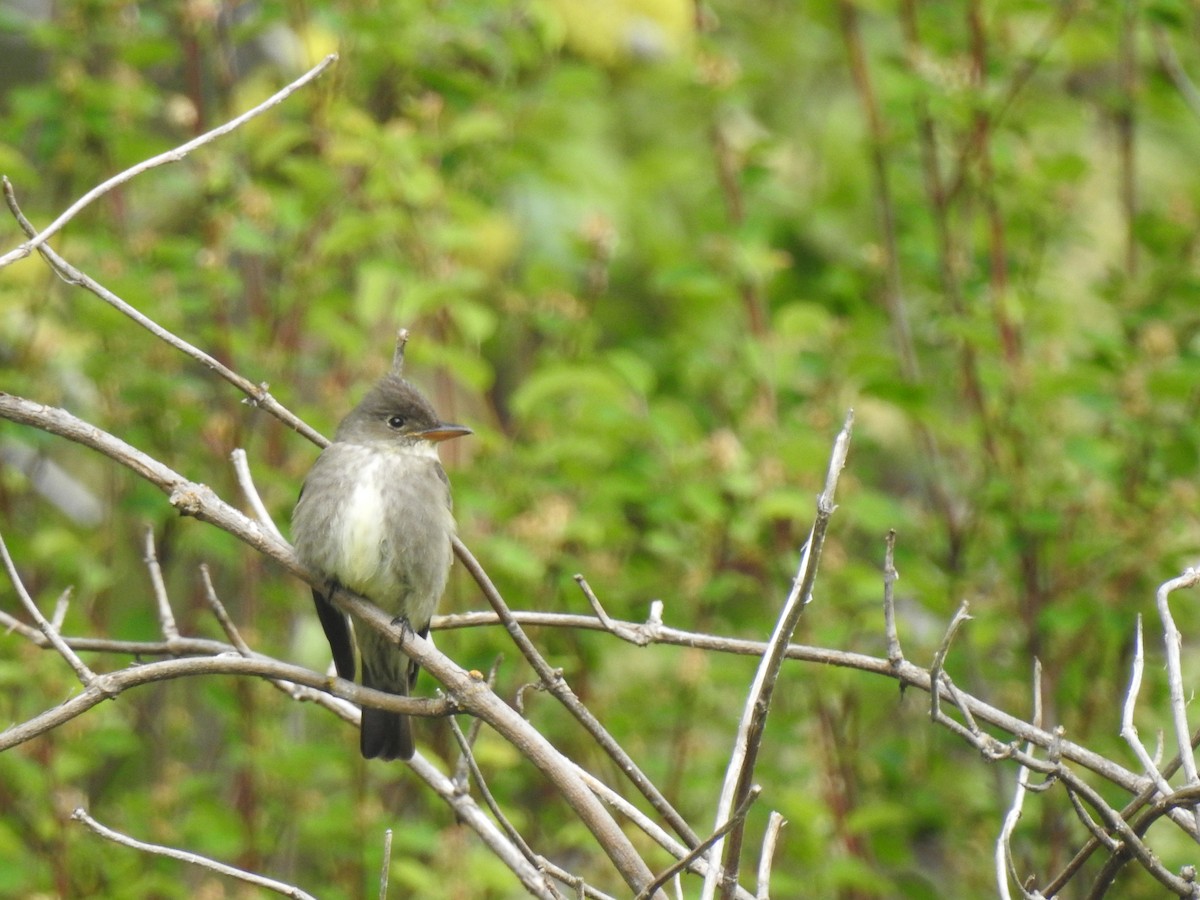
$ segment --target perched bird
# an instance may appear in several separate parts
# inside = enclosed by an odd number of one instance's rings
[[[340,678],[355,679],[355,658],[349,618],[330,601],[337,584],[360,594],[423,637],[447,581],[455,529],[449,482],[437,456],[437,443],[472,433],[464,426],[442,422],[428,401],[400,375],[407,332],[401,331],[392,368],[339,424],[332,444],[321,453],[306,478],[291,520],[297,558],[328,581],[326,589],[313,589],[314,601]],[[355,629],[364,686],[407,697],[419,669],[398,647],[367,626]],[[364,707],[359,744],[364,758],[410,759],[414,751],[410,722],[404,715]]]

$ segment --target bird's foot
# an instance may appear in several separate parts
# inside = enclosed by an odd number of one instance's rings
[[[399,615],[392,619],[391,623],[392,627],[400,628],[401,633],[399,643],[402,646],[409,637],[415,633],[407,616],[403,615]]]

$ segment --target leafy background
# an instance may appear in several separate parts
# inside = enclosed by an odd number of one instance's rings
[[[461,532],[515,608],[585,611],[571,574],[584,572],[612,614],[640,620],[661,597],[669,625],[751,638],[767,635],[793,573],[833,437],[848,407],[857,411],[855,440],[817,590],[798,640],[880,655],[883,533],[897,528],[902,637],[909,657],[926,664],[958,602],[969,598],[973,617],[947,665],[960,684],[1019,715],[1029,715],[1032,657],[1043,662],[1047,722],[1128,766],[1135,762],[1116,736],[1137,614],[1154,635],[1153,588],[1196,558],[1200,351],[1195,237],[1200,216],[1200,121],[1170,71],[1200,71],[1195,4],[880,0],[688,4],[683,0],[355,3],[88,2],[0,6],[0,162],[31,219],[43,226],[93,184],[245,110],[335,48],[342,59],[318,84],[185,162],[146,174],[88,209],[55,242],[62,254],[161,323],[259,382],[326,434],[388,362],[396,326],[412,329],[408,371],[447,417],[471,424],[477,436],[447,448]],[[250,867],[332,898],[375,891],[384,827],[396,829],[391,879],[399,895],[513,897],[515,882],[400,766],[364,765],[342,724],[248,680],[155,684],[0,757],[0,895],[230,897],[239,889],[203,873],[110,846],[65,819],[80,802],[112,827]],[[988,764],[928,723],[923,699],[865,674],[789,666],[770,723],[752,835],[775,807],[789,819],[774,876],[778,896],[972,897],[992,892],[992,846],[1016,776],[1011,764]],[[253,647],[320,668],[328,659],[304,589],[221,533],[175,516],[157,493],[88,451],[7,423],[0,425],[0,527],[42,607],[73,584],[67,632],[152,640],[157,634],[142,550],[150,527],[183,629],[219,637],[204,607],[196,566],[204,562]],[[227,454],[244,446],[267,504],[283,523],[315,450],[202,370],[30,259],[0,277],[0,372],[3,390],[66,407],[231,499],[238,496]],[[597,634],[537,633],[547,654],[700,831],[706,828],[754,662],[668,647],[636,649]],[[534,847],[604,884],[610,875],[544,781],[486,733],[478,750],[492,787]],[[75,689],[62,661],[13,637],[0,640],[0,717],[17,723]],[[1023,871],[1055,872],[1082,838],[1063,795],[1031,797],[1018,835]],[[63,467],[100,501],[100,519],[71,518],[42,497],[13,460],[29,447]],[[496,629],[445,633],[438,644],[464,665],[487,669],[499,653],[506,695],[531,678]],[[608,767],[560,709],[534,696],[528,715],[583,764]],[[1161,667],[1152,664],[1139,722],[1146,735],[1165,724]],[[443,722],[418,726],[423,751],[452,762],[455,752]],[[479,609],[483,601],[457,571],[442,610]],[[1194,850],[1152,832],[1158,851],[1176,867]],[[1146,876],[1130,876],[1122,896],[1158,896]],[[1185,637],[1200,623],[1179,603]]]

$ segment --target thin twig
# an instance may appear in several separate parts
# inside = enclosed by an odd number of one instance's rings
[[[646,646],[651,640],[645,629],[638,627],[629,627],[622,623],[612,619],[607,613],[600,601],[582,574],[575,574],[574,578],[604,628],[611,633],[638,646]]]
[[[143,327],[164,342],[205,366],[247,395],[246,402],[267,412],[320,447],[326,446],[330,441],[277,401],[269,392],[266,384],[256,384],[240,375],[210,355],[180,338],[158,324],[86,274],[68,263],[48,246],[43,245],[37,249],[57,275],[67,283],[83,287]],[[6,177],[1,179],[7,203],[18,223],[27,235],[33,236],[37,232],[21,212],[11,185]]]
[[[389,827],[384,833],[384,841],[380,879],[380,885],[379,900],[387,900],[387,893],[390,869],[392,850],[392,845],[393,831]]]
[[[720,823],[731,820],[734,806],[740,806],[750,789],[772,699],[789,641],[807,604],[811,600],[821,553],[830,520],[835,509],[836,488],[847,458],[854,419],[853,410],[849,410],[842,428],[833,443],[823,491],[817,499],[817,512],[789,595],[785,601],[768,645],[750,687],[718,802],[716,822]],[[706,876],[701,897],[705,900],[712,900],[721,877],[720,889],[723,900],[730,900],[737,885],[743,829],[741,823],[735,823],[729,832],[729,840],[718,839],[708,853],[710,868]]]
[[[561,671],[551,667],[525,633],[486,572],[458,536],[453,536],[452,541],[457,556],[479,587],[522,654],[534,669],[547,689],[584,727],[652,806],[690,847],[698,843],[698,837],[678,812],[586,706],[579,700],[563,677]]]
[[[769,900],[771,872],[774,856],[780,832],[788,822],[778,811],[772,810],[769,816],[763,839],[757,875],[757,883],[756,900]]]
[[[1178,91],[1186,106],[1196,117],[1200,118],[1200,92],[1183,67],[1171,43],[1166,31],[1162,26],[1152,22],[1150,29],[1159,61]]]
[[[883,606],[884,610],[885,635],[888,659],[894,666],[898,666],[904,659],[898,635],[895,612],[894,588],[899,576],[894,564],[894,553],[897,534],[894,528],[888,530],[885,540],[884,584]]]
[[[56,601],[53,613],[51,619],[51,624],[55,631],[61,635],[62,626],[65,620],[68,610],[73,589],[70,585],[60,593]]]
[[[128,667],[93,678],[81,693],[76,694],[28,720],[0,732],[0,752],[44,734],[81,715],[95,706],[127,690],[147,684],[179,678],[218,675],[239,675],[291,681],[357,704],[415,716],[445,716],[461,711],[449,698],[427,698],[405,697],[367,688],[261,655],[246,658],[235,652],[227,652],[218,656],[163,660]]]
[[[268,511],[259,494],[253,480],[245,450],[241,448],[236,448],[229,454],[235,470],[238,483],[244,496],[247,501],[256,520],[276,538],[282,542],[284,538]]]
[[[761,793],[761,787],[754,784],[744,797],[730,819],[715,830],[714,833],[692,850],[688,855],[665,870],[645,889],[636,896],[635,900],[645,900],[679,873],[685,871],[692,862],[697,859],[743,821],[750,807]]]
[[[201,855],[135,839],[102,825],[81,808],[75,808],[71,818],[82,823],[98,835],[118,844],[144,852],[186,862],[217,873],[299,900],[316,900],[312,896],[297,887],[215,861]]]
[[[207,564],[201,564],[199,568],[205,592],[206,601],[230,641],[242,656],[249,657],[253,655],[252,650],[242,637],[235,624],[218,596],[212,583],[209,570]]]
[[[330,54],[319,64],[259,105],[214,129],[173,149],[146,160],[116,175],[89,191],[75,202],[41,233],[0,257],[0,268],[27,257],[66,225],[79,211],[114,188],[155,167],[181,160],[194,150],[236,129],[248,121],[279,104],[295,92],[316,78],[337,60],[337,54]]]
[[[1078,794],[1074,791],[1068,789],[1067,794],[1079,820],[1096,841],[1100,842],[1110,853],[1120,850],[1120,843],[1095,821],[1084,805]]]
[[[467,738],[452,716],[448,721],[452,733],[459,746],[461,755],[485,804],[508,838],[521,852],[532,865],[540,867],[541,863],[540,859],[504,814],[487,785]]]
[[[944,663],[954,636],[963,623],[971,618],[968,613],[969,603],[964,599],[953,617],[934,656],[930,669],[930,676],[932,684],[937,684],[942,678]],[[932,690],[930,717],[936,720],[940,714],[940,690]]]
[[[1171,793],[1171,787],[1160,771],[1156,762],[1142,742],[1133,719],[1134,711],[1140,689],[1144,666],[1144,656],[1142,618],[1140,613],[1136,616],[1135,650],[1132,666],[1130,682],[1122,709],[1121,735],[1134,751],[1148,777],[1152,779],[1160,794],[1164,796]]]
[[[1189,752],[1191,731],[1187,719],[1187,702],[1184,689],[1180,653],[1182,638],[1171,613],[1168,599],[1170,593],[1178,589],[1195,586],[1200,580],[1200,569],[1190,568],[1180,576],[1161,585],[1156,593],[1156,603],[1163,628],[1170,698],[1179,754],[1187,786],[1200,785],[1200,776],[1194,755]],[[1197,830],[1200,830],[1200,803],[1194,809]]]
[[[1004,821],[996,843],[995,856],[996,875],[999,892],[1002,900],[1011,900],[1009,885],[1009,878],[1020,886],[1021,882],[1015,866],[1011,845],[1011,837],[1020,818],[1031,771],[1027,766],[1020,766],[1012,803]],[[1042,697],[1041,662],[1035,658],[1033,677],[1033,724],[1038,727],[1042,727]],[[1026,753],[1032,754],[1033,744],[1026,746]],[[1029,894],[1021,887],[1022,895],[1028,899]]]
[[[168,644],[180,637],[170,604],[161,568],[158,562],[155,546],[153,528],[148,526],[145,533],[145,545],[143,561],[146,565],[150,575],[161,631]]]
[[[667,852],[673,856],[680,859],[691,854],[691,849],[681,843],[653,821],[643,812],[595,776],[577,765],[576,769],[578,774],[595,794],[605,803],[635,825]],[[690,871],[703,875],[708,871],[708,861],[702,856],[693,858],[689,866]],[[736,900],[755,900],[754,895],[739,886]]]
[[[25,587],[22,581],[1,534],[0,536],[0,554],[6,571],[22,604],[34,620],[41,632],[54,648],[70,665],[85,688],[90,688],[102,682],[66,643],[56,629],[42,614]]]

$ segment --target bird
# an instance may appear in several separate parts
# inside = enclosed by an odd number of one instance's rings
[[[402,696],[410,694],[419,668],[399,647],[369,626],[352,629],[349,617],[333,604],[331,597],[339,585],[373,602],[397,623],[426,638],[432,616],[444,590],[452,562],[452,540],[456,530],[449,481],[437,455],[439,443],[473,433],[467,427],[442,421],[428,400],[401,375],[407,331],[400,331],[392,367],[338,425],[332,443],[324,449],[307,474],[292,516],[292,534],[297,558],[324,581],[323,587],[312,589],[314,604],[331,650],[337,675],[354,681],[356,642],[363,686]],[[409,760],[415,752],[410,721],[402,714],[363,707],[359,748],[364,759]]]

